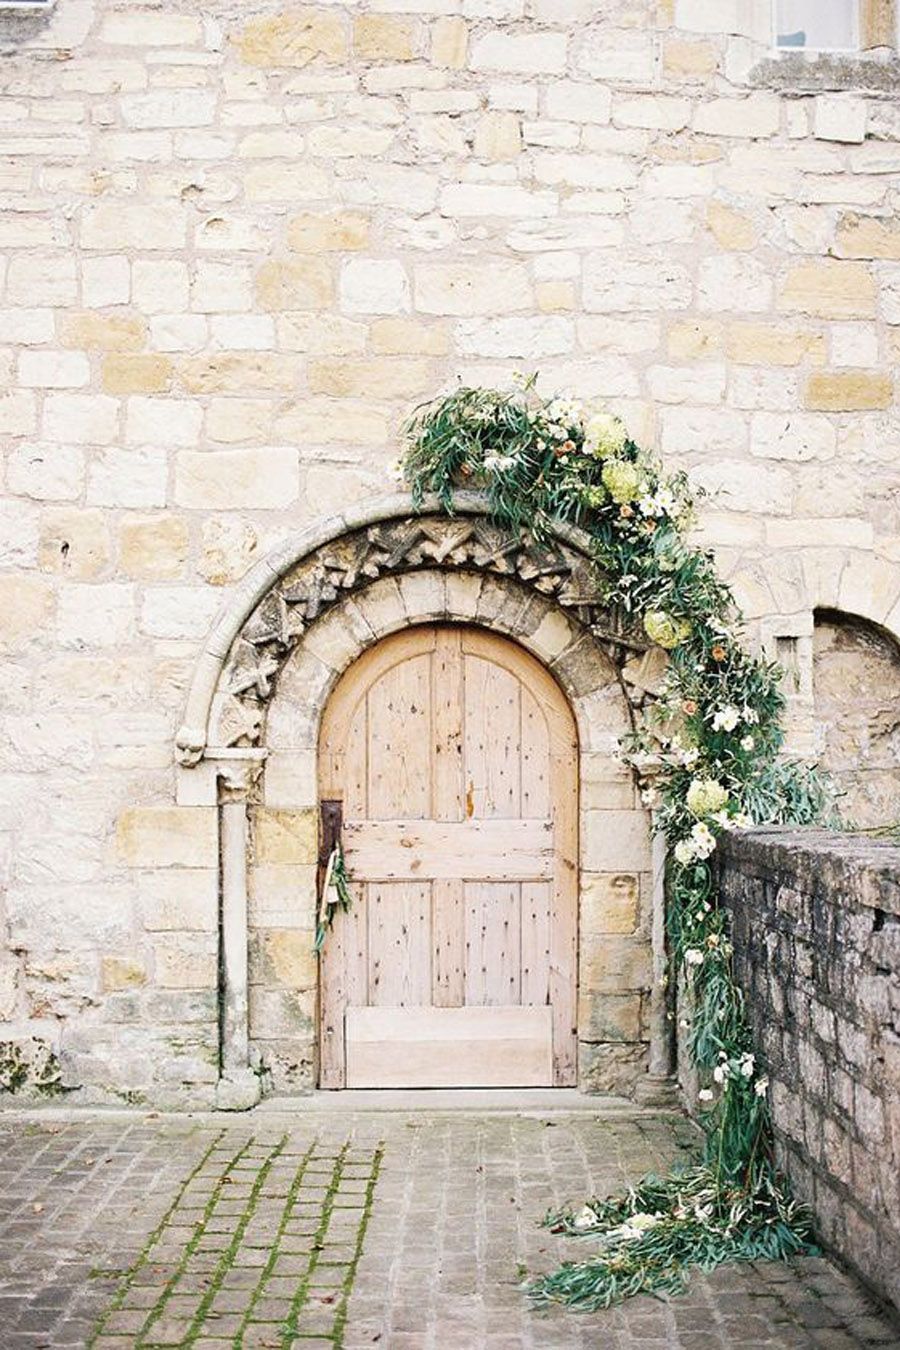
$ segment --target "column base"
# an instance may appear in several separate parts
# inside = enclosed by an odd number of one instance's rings
[[[229,1071],[220,1078],[216,1086],[215,1095],[215,1105],[217,1110],[230,1111],[246,1111],[257,1105],[261,1098],[261,1086],[259,1076],[248,1068]]]
[[[684,1104],[679,1086],[675,1078],[668,1075],[657,1075],[647,1074],[635,1084],[634,1099],[638,1105],[669,1110],[683,1108]]]

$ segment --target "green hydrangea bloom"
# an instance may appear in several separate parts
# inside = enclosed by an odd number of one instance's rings
[[[589,418],[584,429],[584,447],[586,452],[598,458],[614,457],[622,452],[627,440],[627,431],[620,419],[613,414],[605,413],[596,413]]]
[[[699,818],[710,815],[722,809],[727,803],[729,796],[727,789],[715,779],[694,779],[689,787],[686,798],[687,806],[692,813]]]
[[[664,611],[648,611],[644,619],[644,629],[651,641],[666,650],[672,650],[690,635],[692,625],[686,620],[677,618]]]
[[[639,496],[643,483],[642,473],[636,465],[627,461],[609,459],[603,466],[602,479],[613,500],[621,505],[634,501]]]
[[[609,494],[604,486],[600,485],[582,486],[580,493],[583,502],[589,507],[593,509],[597,509],[605,505],[609,499]]]

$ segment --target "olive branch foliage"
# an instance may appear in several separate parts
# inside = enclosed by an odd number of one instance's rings
[[[667,928],[673,963],[687,995],[686,1041],[700,1084],[700,1120],[705,1138],[703,1162],[662,1177],[649,1176],[619,1196],[590,1200],[578,1214],[567,1210],[544,1220],[556,1231],[593,1240],[591,1254],[525,1285],[535,1303],[559,1302],[592,1310],[641,1292],[671,1292],[682,1288],[689,1267],[710,1269],[722,1262],[784,1257],[812,1249],[810,1215],[793,1198],[775,1163],[767,1080],[758,1066],[743,995],[736,981],[727,914],[716,895],[714,852],[721,831],[766,823],[813,824],[834,810],[829,785],[811,766],[784,757],[782,671],[745,647],[742,621],[729,586],[718,576],[713,554],[691,541],[696,499],[684,473],[666,474],[658,460],[637,445],[616,417],[569,399],[542,397],[531,375],[511,391],[463,387],[417,409],[405,426],[406,451],[400,467],[418,505],[431,493],[450,514],[458,488],[481,490],[493,518],[515,536],[527,532],[540,543],[561,523],[580,527],[588,536],[595,561],[597,590],[612,624],[668,651],[668,664],[653,705],[619,751],[648,785],[643,794],[668,845]]]

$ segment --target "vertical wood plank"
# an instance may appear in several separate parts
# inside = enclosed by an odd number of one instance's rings
[[[432,881],[432,926],[434,946],[434,963],[432,1001],[436,1006],[459,1007],[465,1002],[465,925],[464,883],[458,879],[444,879]]]
[[[550,789],[551,760],[548,722],[542,706],[531,690],[523,686],[521,692],[521,729],[520,733],[521,759],[521,815],[525,818],[545,819],[551,816]]]
[[[369,982],[368,1005],[387,1006],[427,1005],[431,1002],[432,972],[432,945],[430,884],[418,882],[392,882],[368,885]]]
[[[480,818],[514,818],[520,814],[521,793],[520,788],[520,682],[503,668],[478,656],[467,655],[465,661],[465,766],[467,801],[467,814]]]
[[[541,1006],[551,1002],[550,981],[551,947],[552,941],[551,924],[552,888],[548,882],[528,882],[522,884],[521,947],[521,1001],[523,1005]]]
[[[429,819],[431,807],[431,656],[423,652],[393,667],[368,692],[368,819]]]
[[[433,819],[459,822],[465,818],[463,747],[464,673],[460,631],[454,628],[438,629],[432,661],[432,686],[431,695],[434,739],[433,752]]]
[[[521,997],[521,916],[520,887],[518,883],[467,882],[465,886],[466,936],[465,1002],[467,1006],[506,1006],[519,1004]]]

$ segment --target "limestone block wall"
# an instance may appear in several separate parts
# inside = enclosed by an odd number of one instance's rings
[[[878,59],[826,66],[768,60],[767,6],[679,0],[351,0],[317,6],[231,0],[58,0],[50,16],[0,16],[0,688],[0,1016],[11,1038],[63,1048],[69,1081],[138,1095],[167,1072],[174,1092],[215,1075],[213,810],[203,803],[174,810],[173,742],[190,673],[213,614],[251,564],[295,529],[385,486],[410,407],[456,381],[505,381],[514,368],[540,368],[542,385],[606,400],[648,442],[710,490],[701,525],[750,615],[753,635],[792,665],[795,745],[811,746],[812,612],[824,605],[900,630],[899,430],[894,371],[900,341],[900,240],[894,198],[900,148],[894,63]]]
[[[721,884],[732,914],[736,964],[771,1084],[771,1098],[780,1157],[799,1194],[813,1206],[822,1240],[846,1260],[885,1297],[900,1308],[900,892],[900,848],[868,838],[811,831],[770,830],[728,837],[722,846]]]

